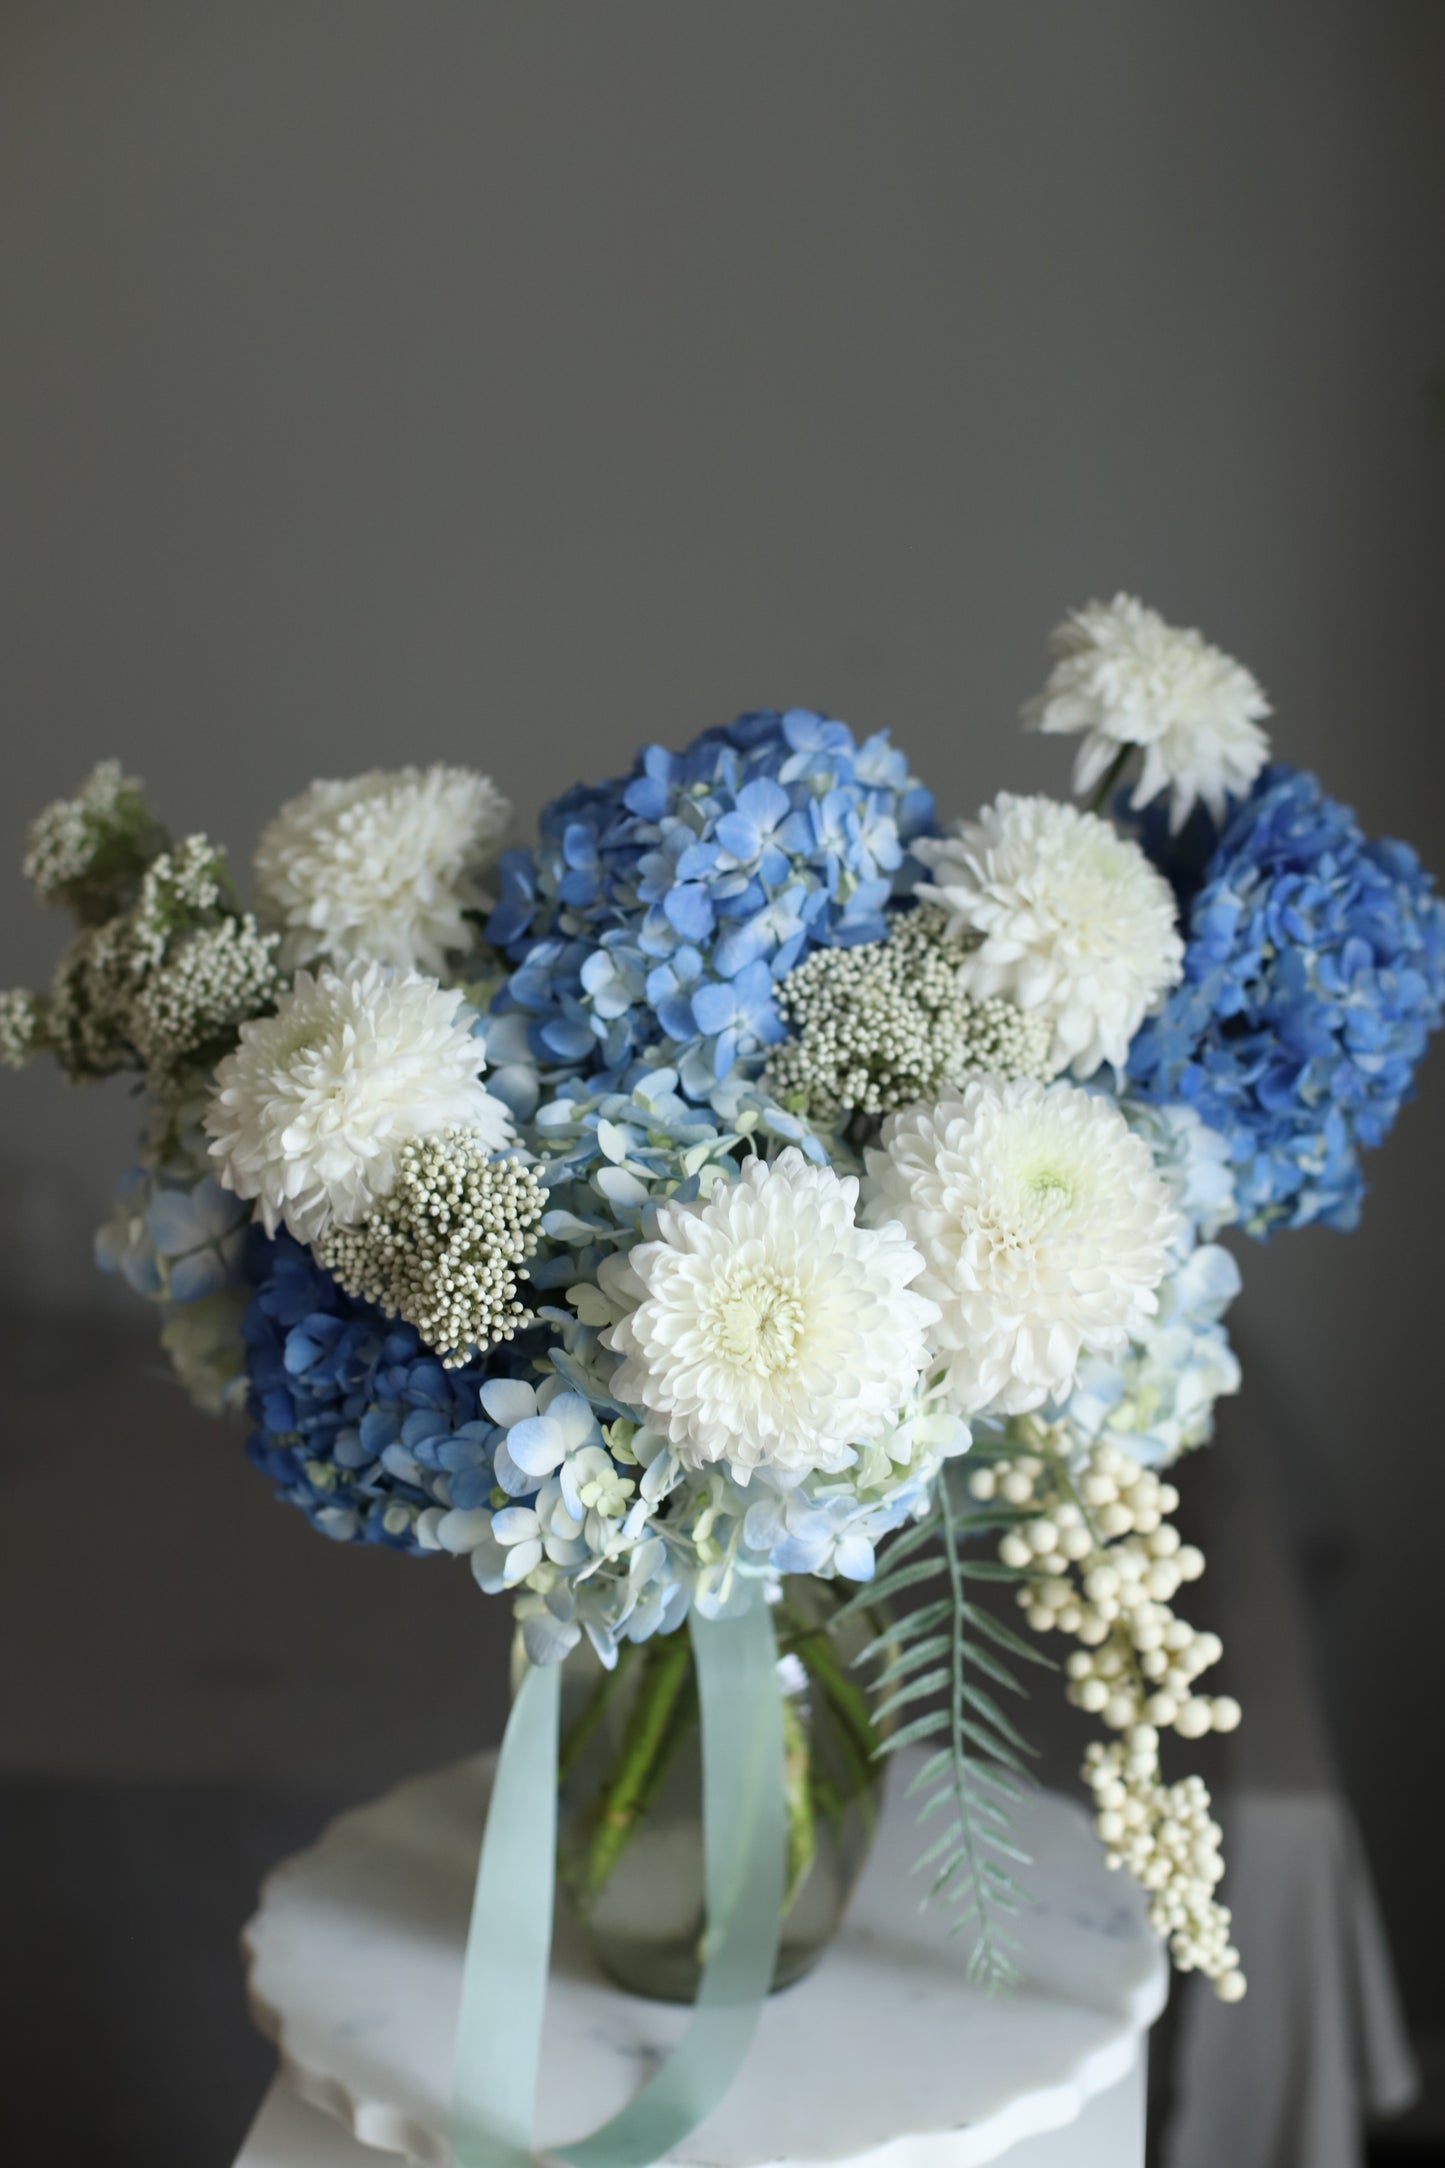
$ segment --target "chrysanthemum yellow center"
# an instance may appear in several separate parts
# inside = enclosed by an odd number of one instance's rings
[[[792,1362],[803,1326],[804,1312],[797,1276],[774,1267],[753,1265],[725,1274],[715,1288],[705,1314],[704,1330],[716,1354],[734,1367],[770,1376]]]

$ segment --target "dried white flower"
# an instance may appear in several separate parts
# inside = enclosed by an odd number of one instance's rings
[[[140,875],[149,861],[166,846],[165,833],[151,813],[138,780],[125,774],[117,761],[100,762],[73,798],[54,801],[30,825],[22,868],[43,903],[70,905],[85,924],[98,924],[131,904]]]
[[[394,974],[374,963],[313,976],[302,970],[274,1015],[242,1025],[238,1048],[220,1063],[205,1122],[222,1183],[242,1197],[253,1198],[269,1234],[283,1223],[303,1242],[316,1242],[333,1226],[357,1225],[396,1185],[400,1149],[413,1139],[455,1127],[470,1129],[486,1149],[497,1150],[511,1138],[511,1117],[480,1081],[485,1052],[461,996],[416,973]]]
[[[512,808],[488,778],[468,770],[438,765],[394,771],[373,770],[349,780],[321,780],[283,806],[262,834],[254,860],[262,919],[284,930],[283,960],[289,965],[367,960],[441,975],[448,956],[471,945],[464,912],[486,904],[481,878],[495,860]]]
[[[515,1157],[494,1158],[471,1132],[454,1129],[404,1144],[397,1156],[397,1183],[365,1222],[354,1228],[332,1228],[316,1245],[317,1258],[342,1287],[362,1300],[409,1321],[450,1368],[468,1361],[481,1349],[510,1338],[531,1317],[518,1294],[518,1269],[537,1247],[536,1227],[546,1207],[546,1191],[531,1170]]]
[[[858,1182],[812,1166],[792,1147],[771,1164],[750,1160],[734,1183],[719,1179],[707,1200],[660,1207],[657,1237],[602,1267],[603,1292],[626,1312],[602,1337],[625,1358],[612,1384],[618,1399],[645,1412],[686,1466],[725,1462],[741,1483],[760,1465],[799,1473],[850,1465],[854,1447],[878,1437],[912,1399],[936,1307],[909,1289],[923,1262],[896,1224],[866,1230],[854,1224]]]
[[[26,988],[0,990],[0,1065],[18,1069],[24,1067],[45,1042],[46,1024],[45,1004],[38,995]]]
[[[939,912],[919,909],[899,917],[886,941],[853,947],[816,949],[776,988],[776,1005],[797,1033],[772,1051],[766,1073],[767,1090],[784,1104],[802,1104],[812,1119],[833,1124],[853,1112],[875,1117],[921,1100],[936,1099],[982,1074],[1047,1076],[1053,1033],[1048,1019],[1027,1016],[1003,998],[976,999],[959,987],[959,969],[967,953]]]
[[[1023,1412],[1068,1393],[1082,1352],[1117,1352],[1157,1308],[1155,1291],[1171,1260],[1179,1220],[1149,1150],[1110,1102],[1067,1083],[972,1083],[959,1099],[890,1116],[867,1160],[866,1219],[900,1224],[926,1260],[918,1288],[940,1307],[932,1342],[946,1361],[952,1397],[962,1414]]]
[[[216,1056],[242,1021],[270,1005],[279,983],[274,957],[279,936],[261,934],[250,914],[235,915],[224,910],[227,883],[222,859],[205,836],[195,835],[155,857],[140,877],[138,898],[129,910],[79,932],[58,965],[45,1017],[45,1037],[63,1067],[74,1077],[105,1075],[130,1066],[144,1068],[153,1091],[172,1092],[189,1064]]]
[[[1136,599],[1121,593],[1108,603],[1095,601],[1072,613],[1052,634],[1050,645],[1057,658],[1042,695],[1024,708],[1025,723],[1046,733],[1085,734],[1075,764],[1074,787],[1082,795],[1094,789],[1124,747],[1142,747],[1145,762],[1131,802],[1138,809],[1168,788],[1171,829],[1178,831],[1196,802],[1202,800],[1217,823],[1224,818],[1226,797],[1246,795],[1268,756],[1270,740],[1260,725],[1271,706],[1253,674],[1194,631],[1176,628]]]
[[[912,847],[934,878],[916,889],[921,906],[946,913],[948,933],[973,938],[959,963],[958,985],[977,1000],[1003,996],[1030,1017],[1046,1019],[1053,1031],[1048,1069],[1087,1077],[1104,1061],[1120,1066],[1145,1014],[1182,975],[1183,952],[1171,889],[1137,845],[1100,817],[1048,798],[1001,793],[973,822],[961,822],[948,837],[918,840]]]

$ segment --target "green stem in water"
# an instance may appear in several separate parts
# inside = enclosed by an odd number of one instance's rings
[[[782,1698],[784,1757],[784,1776],[787,1834],[787,1875],[783,1911],[787,1916],[813,1863],[816,1852],[816,1835],[810,1779],[811,1756],[807,1733],[795,1705],[785,1694]]]
[[[665,1740],[678,1701],[692,1674],[691,1642],[686,1634],[671,1634],[649,1652],[638,1696],[630,1713],[618,1756],[600,1797],[596,1827],[576,1896],[584,1913],[596,1899],[626,1845],[644,1808],[649,1782],[654,1780],[654,1765]]]
[[[866,1826],[871,1826],[876,1812],[874,1794],[879,1737],[873,1722],[867,1695],[838,1660],[824,1627],[804,1628],[788,1643],[831,1704],[838,1719],[837,1738],[849,1763],[853,1790]]]
[[[611,1670],[603,1670],[590,1696],[561,1743],[558,1767],[559,1781],[565,1781],[600,1724],[625,1673],[630,1671],[640,1652],[638,1643],[624,1643],[618,1649],[616,1662]]]

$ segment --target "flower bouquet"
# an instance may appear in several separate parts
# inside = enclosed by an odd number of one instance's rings
[[[721,2097],[767,1988],[804,1970],[837,1925],[865,1851],[885,1759],[909,1748],[930,1895],[953,1908],[980,1978],[1008,1978],[1009,1916],[1028,1889],[1008,1828],[1030,1749],[1006,1701],[1061,1634],[1067,1696],[1102,1722],[1084,1769],[1109,1862],[1137,1876],[1175,1960],[1236,2000],[1246,1984],[1218,1890],[1221,1835],[1199,1777],[1164,1778],[1160,1741],[1232,1729],[1240,1707],[1203,1683],[1223,1652],[1174,1607],[1205,1562],[1175,1529],[1174,1463],[1210,1436],[1215,1401],[1240,1383],[1223,1318],[1240,1280],[1219,1232],[1355,1222],[1362,1150],[1388,1131],[1445,1000],[1445,912],[1408,847],[1370,840],[1310,776],[1267,762],[1266,699],[1243,667],[1124,596],[1069,617],[1029,726],[1080,738],[1073,803],[1007,794],[946,830],[900,749],[805,709],[754,712],[548,805],[534,846],[502,851],[510,809],[485,777],[440,766],[317,783],[281,810],[258,845],[252,913],[204,835],[172,844],[135,783],[111,762],[33,825],[25,866],[40,896],[78,921],[49,993],[0,996],[0,1051],[17,1063],[45,1049],[77,1080],[129,1071],[145,1092],[145,1135],[96,1252],[154,1304],[179,1378],[203,1406],[246,1414],[251,1460],[328,1537],[465,1560],[483,1591],[513,1598],[519,1672],[479,1873],[458,2043],[456,2158],[491,2161],[526,2151],[555,1867],[617,1978],[697,2003],[686,2041],[591,2157],[655,2159]]]

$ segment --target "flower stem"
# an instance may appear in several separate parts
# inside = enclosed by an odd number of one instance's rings
[[[691,1644],[687,1634],[673,1633],[654,1648],[649,1647],[637,1699],[629,1715],[619,1752],[599,1800],[596,1826],[575,1896],[584,1914],[595,1901],[621,1855],[660,1778],[655,1765],[666,1742],[679,1699],[692,1676]]]
[[[625,1671],[629,1671],[639,1654],[639,1645],[624,1642],[618,1649],[616,1662],[611,1670],[603,1670],[592,1693],[561,1743],[558,1767],[559,1780],[565,1781],[602,1720]]]
[[[1099,782],[1088,810],[1097,815],[1104,812],[1113,793],[1121,779],[1129,760],[1135,749],[1133,744],[1122,745]]]

